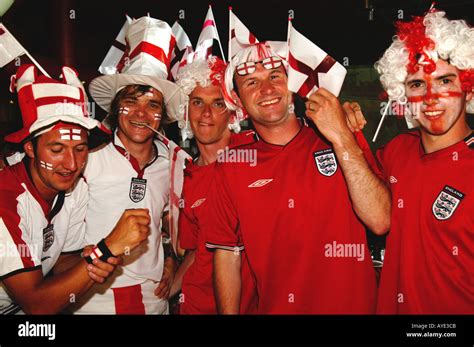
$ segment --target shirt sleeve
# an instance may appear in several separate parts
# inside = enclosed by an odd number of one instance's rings
[[[86,227],[85,218],[87,210],[88,196],[88,187],[82,178],[76,186],[72,194],[73,196],[73,203],[71,207],[71,213],[67,236],[62,253],[78,251],[82,249],[85,245],[85,237]]]
[[[222,166],[216,166],[214,182],[209,194],[209,217],[203,228],[206,242],[206,246],[209,250],[216,249],[221,249],[233,251],[239,250],[243,250],[244,248],[238,229],[239,222],[235,207],[231,198],[229,181],[225,176],[225,172]]]
[[[34,270],[41,267],[41,257],[42,247],[35,245],[26,229],[25,221],[22,221],[16,211],[0,207],[0,250],[2,253],[0,256],[0,279],[13,275],[20,272]]]

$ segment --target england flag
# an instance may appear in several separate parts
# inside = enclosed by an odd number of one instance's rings
[[[229,60],[241,49],[248,46],[259,42],[258,40],[240,20],[232,11],[232,7],[229,8],[230,19],[229,28],[230,26],[229,56]]]
[[[7,29],[1,22],[0,24],[0,67],[3,67],[19,56],[20,56],[26,53],[24,49],[21,45]]]
[[[216,40],[220,43],[219,37],[211,6],[210,5],[203,25],[202,30],[197,42],[194,54],[193,53],[192,59],[193,61],[199,59],[205,60],[208,56],[212,54],[213,41]]]
[[[344,67],[325,52],[291,26],[290,28],[288,61],[289,65],[288,72],[288,86],[291,91],[299,94],[301,97],[306,98],[321,87],[325,88],[336,96],[338,96],[345,78],[347,71]]]
[[[180,68],[186,65],[187,61],[189,55],[193,53],[193,48],[188,36],[180,24],[176,21],[172,27],[172,31],[174,36],[176,40],[176,45],[173,51],[171,59],[170,70],[170,77],[172,80],[176,80]]]
[[[118,72],[118,66],[122,59],[125,53],[126,49],[126,43],[125,38],[128,27],[132,20],[127,14],[126,20],[115,40],[101,64],[98,70],[103,74],[114,74]]]

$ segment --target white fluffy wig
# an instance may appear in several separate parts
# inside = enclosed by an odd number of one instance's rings
[[[382,58],[374,64],[379,73],[381,82],[390,99],[401,104],[407,104],[405,93],[405,82],[410,68],[416,64],[423,65],[436,63],[439,58],[445,60],[460,70],[472,73],[467,75],[471,80],[470,84],[472,89],[472,75],[474,67],[474,29],[467,25],[464,20],[450,20],[445,17],[445,13],[441,11],[431,11],[421,20],[416,18],[411,22],[405,24],[403,34],[399,31],[392,44],[385,52]],[[467,102],[467,113],[474,113],[474,100]],[[431,40],[432,44],[424,44]]]
[[[215,56],[211,56],[206,60],[196,60],[180,69],[178,74],[176,83],[188,97],[187,104],[188,106],[189,96],[198,85],[205,88],[212,84],[222,86],[223,85],[222,81],[225,67],[225,63],[219,58]],[[187,114],[188,114],[188,109],[186,109],[186,118],[185,120],[182,113],[178,119],[178,125],[181,130],[181,133],[183,141],[194,136],[191,130]],[[235,120],[228,124],[229,129],[237,133],[240,131],[240,126],[239,121]]]

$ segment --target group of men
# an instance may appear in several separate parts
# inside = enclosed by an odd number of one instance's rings
[[[273,314],[474,313],[474,230],[472,177],[474,136],[466,121],[467,111],[474,112],[474,30],[463,21],[448,20],[443,12],[434,10],[407,23],[398,24],[398,36],[376,65],[390,100],[407,105],[420,129],[396,137],[373,157],[360,138],[365,122],[358,103],[342,103],[323,87],[307,98],[305,114],[295,114],[295,95],[288,90],[287,62],[265,42],[245,46],[227,63],[214,56],[192,62],[181,69],[175,84],[167,80],[167,66],[136,40],[139,30],[151,33],[147,43],[170,30],[164,22],[146,16],[132,22],[126,35],[131,57],[118,74],[100,76],[91,82],[89,89],[94,100],[109,113],[105,121],[112,133],[85,113],[85,93],[75,71],[63,67],[63,83],[37,75],[34,66],[22,66],[13,79],[23,117],[23,129],[5,139],[23,145],[24,160],[0,172],[0,239],[9,253],[0,257],[1,280],[0,313],[54,313],[66,310],[76,313],[141,314],[167,314],[169,297],[179,293],[181,314]],[[164,134],[162,126],[179,119],[183,133],[195,138],[198,155],[186,163],[179,221],[178,258],[171,246],[163,242],[162,231],[168,224],[170,206],[168,147],[154,133]],[[364,228],[380,235],[389,232],[381,283],[377,286]],[[238,133],[241,114],[247,114],[255,130]],[[245,153],[248,160],[226,160],[228,153]],[[98,150],[92,148],[107,140]]]

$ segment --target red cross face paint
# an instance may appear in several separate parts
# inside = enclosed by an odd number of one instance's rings
[[[121,107],[119,110],[119,114],[122,115],[128,115],[129,111],[129,108],[127,107]]]
[[[133,88],[121,98],[119,102],[118,135],[125,146],[131,143],[140,144],[149,143],[153,140],[154,134],[148,127],[149,126],[155,129],[159,128],[161,121],[161,116],[164,110],[164,101],[162,93],[153,88],[149,88],[144,93],[136,92]]]
[[[53,165],[50,163],[45,162],[41,160],[40,159],[40,164],[41,168],[49,170],[53,170]]]
[[[82,129],[71,128],[68,128],[64,129],[59,129],[60,135],[61,140],[81,140],[81,133]]]
[[[446,133],[454,127],[458,125],[459,121],[466,112],[466,101],[472,97],[471,93],[466,93],[462,91],[461,84],[459,77],[460,71],[454,66],[442,60],[438,60],[435,71],[428,75],[422,68],[412,74],[408,74],[405,84],[406,95],[415,119],[419,122],[422,129],[432,135],[441,135]]]
[[[33,157],[29,154],[30,158],[34,159],[33,171],[36,173],[31,176],[39,178],[33,181],[40,192],[52,192],[65,191],[71,188],[77,180],[87,161],[88,151],[87,131],[74,124],[69,126],[62,126],[46,132],[38,137],[37,148]]]

